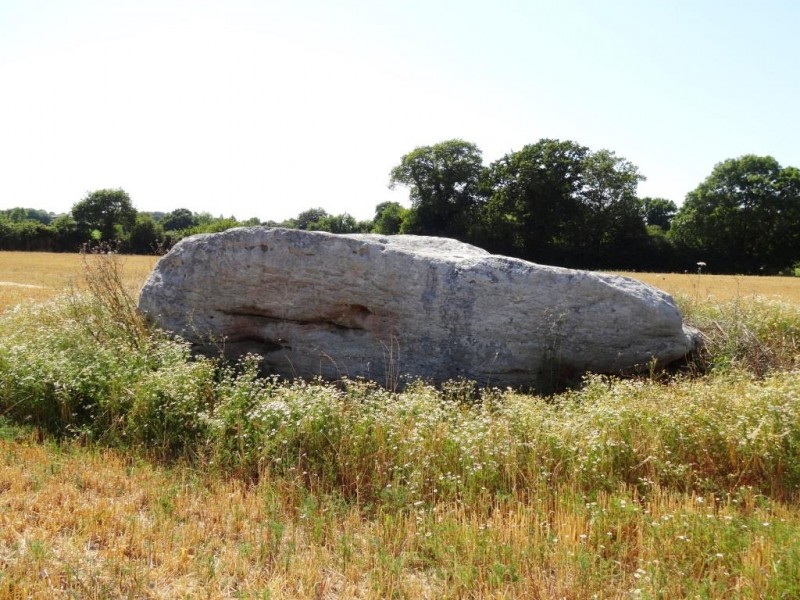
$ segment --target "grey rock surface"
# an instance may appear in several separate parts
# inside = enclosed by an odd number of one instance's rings
[[[139,308],[160,327],[178,333],[206,351],[221,348],[232,357],[252,352],[263,356],[265,371],[288,377],[367,378],[392,387],[405,376],[438,382],[464,377],[489,386],[551,388],[557,379],[575,377],[585,372],[622,373],[679,360],[696,347],[696,333],[685,327],[673,299],[662,291],[629,278],[547,266],[496,255],[450,239],[412,236],[344,235],[269,228],[244,228],[184,239],[159,261],[140,294]]]

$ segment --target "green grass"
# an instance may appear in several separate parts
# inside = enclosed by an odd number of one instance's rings
[[[467,382],[453,382],[440,390],[418,381],[397,394],[363,381],[285,382],[259,377],[256,358],[235,365],[192,355],[186,343],[146,327],[132,308],[110,261],[99,265],[88,294],[64,296],[45,305],[20,306],[0,318],[0,596],[183,597],[203,592],[212,597],[518,597],[522,598],[689,597],[794,598],[800,593],[800,385],[797,369],[800,314],[796,307],[772,301],[713,303],[681,301],[688,320],[704,332],[707,352],[681,374],[654,373],[635,380],[588,376],[580,389],[545,397],[494,389],[476,390]]]

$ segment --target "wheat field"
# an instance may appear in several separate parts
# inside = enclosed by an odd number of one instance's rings
[[[80,288],[83,284],[83,274],[86,256],[79,254],[24,252],[0,252],[0,311],[23,302],[37,302],[57,296],[72,287]],[[766,277],[702,274],[670,274],[621,272],[617,274],[639,280],[664,290],[677,297],[696,302],[728,301],[734,299],[762,298],[800,304],[800,277]],[[120,263],[125,283],[134,292],[138,291],[157,262],[158,256],[120,256]]]
[[[757,297],[770,300],[778,300],[800,305],[800,278],[796,277],[726,275],[701,274],[651,273],[638,273],[622,272],[618,274],[633,278],[662,289],[677,297],[685,298],[694,302],[724,302],[736,299],[751,299]]]
[[[85,259],[92,260],[91,255],[85,256],[80,254],[27,252],[0,252],[0,311],[20,303],[40,302],[56,296],[72,288],[82,288],[84,281]],[[126,285],[135,291],[142,286],[159,257],[149,256],[123,256],[120,262]]]

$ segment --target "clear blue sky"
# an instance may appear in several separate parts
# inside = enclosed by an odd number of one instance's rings
[[[679,203],[720,161],[750,153],[774,156],[783,165],[800,166],[800,1],[627,0],[451,0],[259,0],[1,0],[0,9],[0,208],[23,206],[65,212],[91,189],[124,187],[139,210],[170,210],[180,207],[240,218],[285,219],[311,206],[368,219],[377,203],[387,200],[407,201],[407,190],[388,191],[388,172],[411,149],[457,137],[478,144],[487,163],[544,137],[574,140],[595,150],[606,147],[637,165],[648,180],[639,186],[640,196],[663,196]]]

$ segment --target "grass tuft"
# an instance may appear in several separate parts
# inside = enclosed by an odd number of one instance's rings
[[[698,365],[702,370],[727,371],[746,371],[760,377],[770,372],[791,370],[800,367],[800,306],[777,300],[767,300],[761,297],[745,299],[738,297],[724,303],[691,301],[684,297],[678,299],[687,322],[702,331],[705,348]]]

